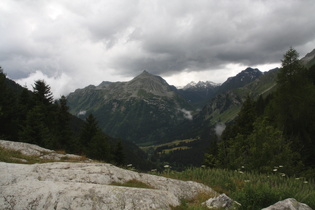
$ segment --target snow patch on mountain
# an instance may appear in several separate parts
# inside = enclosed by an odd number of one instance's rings
[[[213,87],[217,87],[221,85],[220,83],[216,83],[209,81],[200,81],[196,83],[197,82],[192,81],[182,88],[183,89],[185,90],[190,89],[195,89],[199,88],[198,89],[202,88],[206,89],[205,88]]]

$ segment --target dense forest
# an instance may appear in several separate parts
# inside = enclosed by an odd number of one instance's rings
[[[248,96],[235,120],[228,125],[222,135],[220,140],[212,141],[209,151],[205,156],[205,164],[210,167],[225,168],[237,170],[237,169],[270,173],[277,171],[283,172],[283,175],[296,175],[310,177],[314,177],[315,171],[315,68],[315,64],[309,68],[305,67],[298,58],[298,52],[292,48],[285,53],[282,62],[282,67],[279,72],[277,78],[277,90],[265,97],[261,96],[256,100]]]
[[[33,87],[33,91],[30,91],[18,85],[12,81],[6,78],[2,68],[0,68],[0,139],[4,139],[25,142],[35,144],[47,148],[57,150],[64,150],[69,153],[74,153],[84,155],[94,159],[113,163],[119,165],[125,164],[126,152],[129,148],[124,148],[121,141],[113,139],[102,132],[98,126],[98,122],[93,115],[89,115],[84,122],[68,113],[67,99],[63,96],[58,100],[54,100],[49,86],[44,81],[40,80],[36,81]]]

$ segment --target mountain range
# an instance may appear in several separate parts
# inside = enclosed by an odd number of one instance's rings
[[[179,94],[174,86],[170,86],[163,78],[151,74],[144,70],[140,75],[128,82],[113,82],[115,83],[103,82],[97,86],[89,86],[83,89],[76,90],[75,92],[70,94],[67,98],[71,113],[76,115],[84,113],[88,114],[91,113],[98,119],[100,127],[108,134],[122,139],[131,141],[137,144],[145,143],[146,144],[151,144],[162,141],[168,133],[182,122],[192,118],[191,111],[193,110],[193,106]]]
[[[79,117],[70,116],[65,105],[63,115],[69,119],[69,132],[73,138],[73,142],[67,142],[68,148],[75,150],[76,144],[82,141],[83,137],[81,139],[82,129],[87,123],[80,119],[85,119],[92,113],[96,119],[99,127],[107,134],[106,138],[111,149],[115,149],[121,140],[126,158],[134,164],[147,161],[147,155],[138,147],[140,146],[146,151],[152,161],[159,164],[175,162],[184,165],[200,165],[203,159],[203,155],[209,147],[212,140],[216,139],[226,124],[231,123],[238,114],[243,103],[248,96],[255,99],[266,97],[277,88],[277,82],[278,68],[265,72],[249,67],[234,76],[229,78],[223,84],[216,84],[212,82],[192,82],[182,88],[177,88],[167,83],[163,78],[144,71],[133,79],[127,82],[111,82],[105,81],[96,86],[92,85],[76,90],[67,96],[67,104],[71,113]],[[33,92],[27,90],[6,77],[1,68],[1,107],[6,112],[1,112],[2,127],[1,135],[6,138],[27,140],[28,132],[40,125],[40,131],[46,132],[42,139],[49,139],[58,146],[58,131],[63,129],[55,126],[61,123],[51,122],[44,117],[39,119],[39,112],[45,115],[49,109],[51,121],[60,119],[54,115],[61,110],[62,101],[50,102],[45,108],[39,109],[35,88]],[[315,60],[315,49],[300,60],[308,68]],[[314,72],[310,72],[309,78],[314,78]],[[33,121],[38,123],[33,127]],[[49,86],[46,87],[49,93]],[[310,69],[315,69],[313,65]]]
[[[150,74],[149,72],[145,71],[130,81],[126,82],[103,82],[97,86],[92,85],[69,94],[67,98],[71,113],[84,118],[91,113],[98,119],[100,126],[104,132],[112,136],[133,142],[139,145],[149,145],[162,143],[179,138],[182,134],[187,132],[181,130],[182,125],[189,125],[195,116],[199,122],[198,116],[207,116],[216,113],[216,109],[220,109],[219,114],[229,109],[234,108],[236,114],[242,102],[242,98],[232,93],[225,95],[228,91],[245,86],[263,76],[263,73],[257,69],[247,68],[234,77],[230,77],[222,84],[216,84],[212,82],[205,82],[191,83],[180,89],[168,84],[162,77]],[[211,114],[209,114],[209,107],[215,107]],[[231,120],[235,115],[226,119],[226,121]],[[235,107],[233,107],[229,101],[231,99]],[[224,96],[228,101],[224,101]],[[208,110],[205,115],[205,109]]]
[[[243,103],[248,95],[256,100],[261,96],[266,97],[276,89],[278,68],[272,69],[266,72],[262,72],[258,69],[248,67],[234,76],[229,78],[223,84],[217,84],[209,81],[205,82],[192,82],[181,88],[177,88],[169,84],[162,78],[145,71],[130,81],[126,82],[103,82],[97,86],[89,86],[71,93],[67,98],[71,113],[77,115],[81,113],[80,118],[85,118],[87,114],[91,113],[96,116],[104,132],[112,136],[125,140],[129,140],[145,149],[147,153],[162,162],[190,165],[200,165],[203,160],[203,155],[212,142],[208,140],[217,138],[217,128],[224,129],[224,125],[230,123],[238,114]],[[300,60],[308,67],[315,59],[315,49]]]

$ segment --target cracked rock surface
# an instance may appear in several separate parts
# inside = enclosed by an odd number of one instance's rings
[[[199,193],[215,193],[212,189],[202,184],[190,181],[183,181],[127,170],[105,163],[84,163],[56,162],[40,164],[17,164],[0,162],[0,209],[170,209],[170,206],[179,206],[181,199],[189,199],[194,197]],[[113,183],[124,183],[132,180],[136,180],[149,185],[153,189],[141,188],[136,188],[110,185]]]

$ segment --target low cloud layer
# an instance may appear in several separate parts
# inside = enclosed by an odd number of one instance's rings
[[[179,109],[179,111],[181,111],[184,115],[183,114],[184,118],[185,118],[189,120],[193,120],[193,116],[191,111],[184,109]]]
[[[256,67],[261,65],[278,63],[284,53],[291,46],[295,48],[303,55],[315,48],[315,0],[278,0],[253,1],[247,0],[233,1],[175,0],[171,1],[161,0],[132,0],[128,1],[120,0],[80,0],[76,1],[68,0],[31,1],[3,0],[0,3],[0,64],[10,78],[24,82],[40,72],[48,78],[55,81],[60,80],[67,83],[68,87],[64,86],[61,90],[63,94],[88,84],[96,84],[104,80],[109,80],[113,81],[130,79],[146,69],[151,73],[171,78],[179,74],[184,74],[209,72],[209,80],[216,80],[215,75],[211,77],[211,72],[218,71],[227,74],[226,70],[228,65],[251,66]]]
[[[216,123],[214,130],[218,138],[220,138],[222,134],[226,127],[227,126],[223,123],[218,123],[217,125]]]

